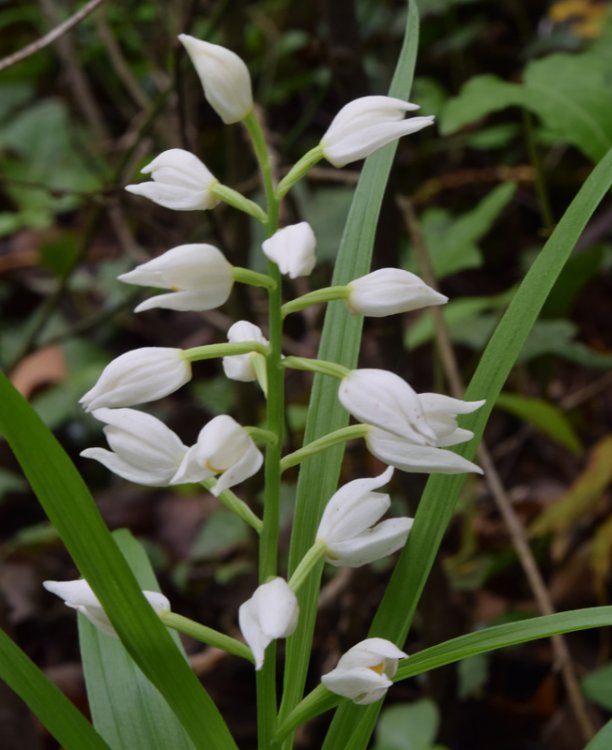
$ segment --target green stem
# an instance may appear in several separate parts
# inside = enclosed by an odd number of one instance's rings
[[[302,310],[312,305],[324,303],[331,301],[348,299],[350,292],[348,284],[341,286],[333,286],[313,291],[299,297],[288,302],[283,305],[282,310],[283,317]]]
[[[305,358],[292,356],[288,356],[282,360],[283,367],[288,368],[302,370],[332,376],[339,379],[343,379],[352,371],[342,365],[329,361],[310,358]]]
[[[254,442],[259,445],[269,445],[278,442],[278,436],[274,433],[266,429],[260,428],[253,426],[248,426],[244,428]]]
[[[283,472],[289,468],[298,464],[310,457],[335,445],[354,439],[361,438],[365,438],[371,428],[370,425],[358,424],[342,428],[332,432],[285,456],[281,462],[281,471]]]
[[[231,491],[228,489],[221,492],[217,497],[220,503],[227,509],[234,513],[260,534],[262,529],[263,523],[261,519],[251,510],[247,504]],[[201,482],[204,487],[209,490],[213,488],[218,480],[214,478],[210,478]]]
[[[296,594],[312,570],[320,561],[325,555],[327,550],[326,543],[322,540],[316,540],[315,542],[304,556],[296,568],[288,583],[288,584]]]
[[[261,343],[256,341],[248,342],[226,343],[207,345],[188,349],[183,352],[184,358],[191,362],[204,360],[221,357],[251,353],[256,352],[265,356],[268,354],[268,347]]]
[[[540,156],[534,136],[533,117],[529,111],[523,109],[523,119],[524,131],[529,158],[535,174],[535,186],[542,222],[547,235],[551,233],[555,227],[555,223],[552,211],[550,199],[547,188]]]
[[[235,281],[253,286],[265,288],[269,290],[274,288],[275,284],[274,280],[266,274],[256,272],[250,269],[234,266],[232,272],[233,277]]]
[[[265,484],[263,526],[260,537],[259,558],[259,580],[261,585],[277,573],[278,542],[280,527],[280,487],[281,473],[280,466],[284,426],[284,371],[281,364],[282,356],[282,293],[281,276],[278,268],[274,263],[268,262],[268,274],[276,284],[268,290],[268,326],[269,352],[266,359],[267,389],[267,410],[266,429],[277,436],[276,443],[266,445],[264,469]],[[268,648],[263,667],[256,674],[258,727],[258,745],[261,750],[271,750],[277,724],[276,645],[273,641]],[[244,119],[261,172],[267,205],[266,237],[272,236],[278,230],[279,200],[275,195],[269,154],[262,127],[253,111]]]
[[[315,688],[279,723],[276,739],[282,741],[288,734],[307,721],[313,714],[317,715],[333,708],[343,700],[340,696],[330,692],[324,685],[320,684]]]
[[[318,145],[301,157],[280,182],[276,191],[276,197],[279,202],[295,184],[317,163],[323,158],[322,146]]]
[[[265,225],[268,220],[268,216],[259,205],[247,198],[237,191],[227,186],[217,182],[211,189],[212,194],[220,200],[233,207],[251,216]]]
[[[222,650],[228,653],[245,659],[254,664],[254,657],[247,645],[233,638],[176,613],[172,612],[162,612],[159,617],[166,626],[172,628],[208,645]]]

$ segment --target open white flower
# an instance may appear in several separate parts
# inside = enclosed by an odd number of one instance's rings
[[[413,441],[416,444],[424,445],[434,443],[436,438],[435,434],[427,422],[419,397],[407,382],[393,373],[379,369],[358,369],[350,372],[341,382],[338,393],[340,402],[349,413],[359,421],[376,426]]]
[[[295,594],[283,578],[277,577],[258,587],[251,598],[242,604],[239,609],[239,625],[244,638],[251,650],[255,658],[255,670],[260,670],[263,665],[265,648],[275,639],[287,637],[293,633],[297,625],[299,608]]]
[[[105,407],[123,407],[151,401],[161,398],[173,392],[189,381],[192,377],[191,366],[182,349],[162,347],[145,347],[124,353],[109,363],[103,371],[95,385],[79,401],[88,412]]]
[[[258,372],[265,372],[265,357],[257,352],[251,352],[246,354],[226,356],[222,358],[222,363],[225,375],[230,379],[243,382],[251,382],[258,379]],[[228,329],[227,337],[229,343],[257,342],[267,346],[268,342],[259,327],[247,321],[237,321]]]
[[[104,432],[112,451],[97,447],[85,449],[81,452],[81,456],[99,461],[111,471],[129,481],[148,486],[170,486],[188,450],[176,434],[158,419],[148,414],[132,409],[110,409],[102,408],[94,411],[93,416],[106,424]]]
[[[111,636],[117,637],[116,632],[96,596],[87,582],[83,578],[71,581],[43,581],[44,588],[63,599],[66,605],[80,612],[104,633]],[[171,608],[169,600],[163,595],[157,592],[143,591],[144,596],[157,614],[169,612]]]
[[[214,476],[219,476],[217,483],[211,491],[216,497],[224,490],[229,488],[255,474],[263,464],[263,456],[242,426],[229,416],[221,415],[214,418],[203,427],[199,434],[196,444],[189,448],[172,482],[173,484],[199,482]]]
[[[297,224],[287,226],[279,230],[271,237],[262,243],[262,249],[267,258],[277,264],[281,273],[293,278],[310,275],[316,264],[315,250],[316,246],[316,238],[310,225],[306,222],[301,222]]]
[[[250,75],[246,65],[238,55],[224,47],[200,40],[185,34],[180,34],[178,38],[185,48],[196,70],[202,84],[207,101],[226,124],[232,124],[243,120],[253,108],[252,89]]]
[[[171,293],[158,295],[142,302],[135,309],[135,313],[154,308],[162,308],[183,311],[203,311],[216,308],[226,302],[233,287],[233,267],[214,245],[199,243],[178,246],[118,277],[123,282],[138,285],[172,290]]]
[[[392,679],[397,672],[398,660],[408,656],[389,641],[381,638],[368,638],[348,650],[340,659],[335,669],[321,677],[321,681],[326,688],[334,693],[348,698],[356,704],[363,705],[375,702],[384,697],[388,688],[393,684]]]
[[[436,437],[435,445],[439,447],[446,447],[465,442],[472,439],[473,435],[472,431],[458,427],[456,417],[460,415],[474,412],[485,404],[485,400],[470,402],[434,393],[420,393],[418,397],[423,409],[428,424],[434,432]]]
[[[377,427],[370,426],[365,441],[369,451],[380,460],[405,472],[418,473],[438,473],[451,474],[467,472],[483,473],[480,467],[455,453],[436,446],[419,445],[411,440]]]
[[[404,545],[413,522],[411,518],[392,518],[377,524],[376,523],[388,509],[391,501],[389,495],[372,491],[386,484],[393,474],[393,468],[389,467],[385,472],[378,477],[354,480],[341,487],[330,499],[325,509],[316,534],[316,540],[324,542],[326,549],[326,560],[334,566],[359,567],[391,554]]]
[[[151,175],[152,181],[125,186],[128,192],[145,197],[160,205],[173,210],[204,210],[213,208],[219,202],[213,193],[213,187],[219,182],[195,155],[185,150],[174,148],[161,153],[152,162],[142,169],[142,173]]]
[[[446,296],[439,293],[430,287],[416,275],[404,270],[395,268],[382,268],[352,281],[348,284],[349,294],[346,303],[350,311],[372,317],[381,317],[393,314],[407,312],[428,306],[445,304],[448,300]]]
[[[405,135],[418,131],[433,123],[434,118],[430,116],[403,119],[406,112],[417,110],[418,106],[400,99],[384,96],[366,96],[350,102],[339,111],[321,140],[320,145],[324,156],[333,166],[342,167],[351,162],[365,158],[380,148]]]

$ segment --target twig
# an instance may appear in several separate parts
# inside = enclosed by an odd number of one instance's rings
[[[0,60],[0,71],[1,71],[27,58],[49,45],[79,23],[96,9],[104,0],[91,0],[78,11],[46,34],[41,37],[24,48]]]
[[[487,447],[483,442],[478,451],[478,457],[485,474],[485,478],[500,513],[506,525],[510,537],[526,576],[540,613],[547,615],[555,612],[552,601],[529,545],[526,531],[520,519],[515,512]],[[570,654],[563,636],[554,636],[551,640],[556,662],[560,670],[574,715],[586,740],[590,740],[595,730],[586,709],[585,701],[580,691]],[[440,308],[432,307],[436,344],[452,395],[457,398],[463,397],[464,388],[447,327]],[[421,228],[410,199],[401,195],[397,200],[411,238],[422,277],[429,286],[436,289],[437,283]]]

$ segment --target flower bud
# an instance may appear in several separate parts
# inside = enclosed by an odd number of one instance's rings
[[[104,633],[117,638],[116,632],[89,584],[83,578],[71,581],[43,581],[44,588],[63,599],[68,607],[75,609],[82,614]],[[157,614],[169,612],[171,608],[169,600],[161,593],[149,591],[142,591],[144,596]]]
[[[277,577],[258,587],[251,598],[242,604],[239,609],[239,623],[241,631],[255,658],[255,670],[260,670],[263,665],[265,648],[275,639],[287,637],[293,633],[297,625],[299,610],[297,599],[294,593],[287,583],[281,578]]]
[[[95,418],[105,423],[104,432],[112,451],[97,447],[85,449],[81,452],[81,456],[99,461],[111,471],[129,481],[139,484],[151,486],[169,486],[188,450],[175,433],[159,420],[148,414],[132,409],[110,409],[102,408],[92,412]]]
[[[206,42],[185,34],[180,34],[178,38],[185,48],[201,81],[206,99],[225,124],[232,124],[243,120],[253,108],[251,80],[247,67],[241,58],[233,52],[221,46]]]
[[[160,256],[138,266],[131,271],[120,275],[119,280],[132,284],[174,290],[170,293],[158,295],[143,302],[136,307],[136,312],[157,308],[161,308],[184,311],[202,311],[216,308],[226,302],[232,290],[234,281],[232,273],[233,267],[216,247],[208,244],[187,244],[172,248]]]
[[[382,475],[372,478],[355,480],[344,485],[332,496],[325,509],[316,534],[316,539],[325,543],[326,549],[326,561],[335,566],[359,567],[391,554],[404,545],[413,522],[411,518],[393,518],[374,525],[390,507],[390,496],[371,491],[386,484],[393,474],[393,468],[389,467]]]
[[[322,676],[321,681],[326,688],[334,693],[348,698],[356,704],[365,705],[375,702],[383,698],[388,688],[393,684],[392,679],[397,672],[398,660],[408,656],[389,641],[381,638],[369,638],[355,645],[341,657],[336,668],[330,672]]]
[[[221,360],[226,377],[235,381],[250,382],[257,380],[258,376],[256,369],[258,363],[265,363],[265,358],[257,352],[251,352],[246,354],[226,356]],[[237,321],[228,330],[227,334],[228,342],[233,343],[238,343],[254,341],[267,345],[268,343],[259,327],[247,321]]]
[[[368,450],[383,462],[403,471],[414,473],[436,473],[451,474],[467,472],[483,473],[480,467],[457,454],[439,447],[418,445],[411,440],[377,427],[370,427],[365,439]]]
[[[173,484],[198,482],[216,475],[220,475],[215,487],[210,491],[217,497],[222,491],[243,481],[257,472],[263,463],[263,456],[242,426],[232,418],[226,415],[220,415],[211,420],[200,431],[196,444],[188,450],[172,482]]]
[[[194,155],[187,151],[175,148],[166,151],[157,156],[151,163],[141,170],[143,174],[150,174],[153,181],[125,186],[128,192],[145,197],[160,205],[173,210],[200,210],[211,209],[219,202],[213,193],[213,188],[218,182],[202,162]]]
[[[427,285],[416,275],[404,270],[393,268],[383,268],[351,281],[348,285],[349,295],[346,301],[348,307],[351,312],[373,317],[378,317],[415,310],[426,306],[443,304],[449,301],[447,297],[437,292]]]
[[[404,119],[404,113],[416,110],[418,106],[402,100],[385,96],[366,96],[350,102],[339,111],[321,140],[320,145],[324,156],[333,166],[342,167],[351,162],[365,158],[380,148],[403,136],[417,131],[433,123],[434,118],[430,116]]]
[[[293,278],[310,275],[316,264],[315,250],[316,246],[316,240],[313,230],[307,222],[301,222],[294,225],[287,226],[279,230],[271,237],[262,243],[262,249],[267,258],[277,264],[281,273]]]
[[[97,382],[79,401],[88,412],[104,407],[122,407],[152,401],[163,397],[175,391],[191,379],[191,366],[182,349],[161,347],[145,347],[122,354],[106,366]]]

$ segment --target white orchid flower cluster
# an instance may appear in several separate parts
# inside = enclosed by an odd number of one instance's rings
[[[149,347],[125,353],[110,363],[80,403],[101,422],[110,450],[94,447],[82,452],[126,480],[149,486],[169,486],[218,479],[207,487],[261,531],[262,522],[228,490],[259,471],[265,458],[253,439],[267,431],[240,426],[230,415],[217,416],[202,428],[195,445],[188,446],[159,419],[131,407],[166,397],[190,381],[192,360],[221,357],[224,374],[231,380],[259,383],[270,404],[276,393],[270,387],[272,374],[292,366],[339,377],[338,401],[360,425],[355,426],[370,452],[388,466],[378,477],[357,479],[342,486],[327,503],[311,548],[287,582],[276,574],[262,576],[262,583],[238,611],[239,624],[257,670],[263,669],[267,645],[294,632],[299,618],[297,589],[322,559],[334,566],[359,567],[392,554],[404,546],[413,523],[409,517],[380,520],[391,506],[390,495],[375,491],[390,482],[395,468],[408,472],[480,472],[480,468],[447,448],[471,439],[474,433],[458,426],[457,417],[477,410],[484,402],[467,402],[431,393],[417,394],[406,381],[391,372],[373,369],[348,370],[334,363],[283,356],[280,350],[282,328],[269,326],[268,340],[260,328],[249,321],[237,321],[227,331],[227,343],[192,349]],[[217,247],[204,243],[180,245],[120,276],[122,282],[168,290],[137,305],[136,313],[156,308],[198,312],[224,305],[237,281],[264,288],[277,299],[276,321],[313,304],[342,299],[351,313],[379,317],[446,303],[447,298],[404,269],[380,268],[343,286],[318,289],[279,306],[280,273],[292,279],[309,275],[316,264],[316,237],[307,221],[278,228],[269,201],[275,201],[276,215],[283,196],[321,158],[338,167],[366,157],[388,143],[432,124],[433,117],[404,117],[418,106],[386,96],[368,96],[351,102],[339,111],[317,146],[300,159],[275,188],[270,179],[268,212],[221,183],[194,154],[175,148],[161,153],[142,171],[152,179],[126,189],[169,209],[185,211],[210,210],[223,201],[264,223],[269,233],[261,248],[269,263],[268,275],[232,266]],[[254,113],[251,82],[245,63],[230,50],[181,34],[179,38],[194,65],[209,103],[225,123],[245,123],[265,178],[261,152],[263,136]],[[390,685],[403,653],[396,645],[380,638],[370,638],[351,648],[322,680],[327,689],[362,705],[381,699]],[[115,632],[86,581],[45,582],[46,587],[111,635]],[[312,444],[284,457],[275,468],[279,472],[321,449]],[[171,610],[168,600],[160,594],[143,593],[162,618]],[[281,428],[262,442],[282,446]]]

